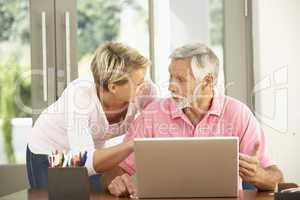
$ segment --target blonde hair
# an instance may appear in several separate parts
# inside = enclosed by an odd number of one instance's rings
[[[150,65],[150,61],[142,55],[135,49],[124,44],[119,42],[109,42],[99,47],[96,51],[95,55],[91,63],[91,69],[96,85],[99,86],[99,85],[104,89],[108,90],[108,84],[111,83],[119,84],[123,84],[127,82],[126,75],[131,72],[138,69],[146,68]]]

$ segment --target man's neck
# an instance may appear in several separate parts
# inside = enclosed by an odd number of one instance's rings
[[[191,105],[193,106],[183,109],[183,111],[188,118],[194,126],[195,127],[203,118],[206,114],[210,108],[212,103],[213,97],[213,95],[214,94],[199,98],[196,102]]]

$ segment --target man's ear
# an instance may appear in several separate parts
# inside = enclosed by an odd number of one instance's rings
[[[204,81],[205,79],[205,86],[213,86],[214,80],[214,78],[212,74],[210,72],[209,74],[205,76]]]

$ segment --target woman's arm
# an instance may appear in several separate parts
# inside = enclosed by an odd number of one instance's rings
[[[104,149],[97,149],[94,151],[93,158],[93,166],[95,171],[99,173],[109,170],[116,166],[133,152],[133,141],[129,141],[116,146]]]

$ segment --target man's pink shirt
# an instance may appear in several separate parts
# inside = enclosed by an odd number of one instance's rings
[[[262,167],[264,168],[273,164],[269,155],[269,146],[265,137],[265,135],[256,119],[248,107],[236,99],[227,96],[219,95],[213,98],[211,106],[204,118],[194,127],[183,111],[177,108],[172,98],[160,99],[153,102],[132,122],[124,139],[126,141],[136,138],[172,137],[203,137],[226,136],[237,136],[239,139],[239,152],[245,154],[251,154],[256,143],[260,143],[258,154],[258,158]],[[119,166],[132,176],[135,172],[135,165],[134,152],[122,162],[121,162]]]

